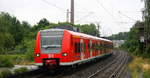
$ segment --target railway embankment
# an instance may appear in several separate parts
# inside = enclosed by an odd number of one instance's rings
[[[112,55],[106,56],[106,57],[95,60],[95,61],[80,65],[76,67],[70,68],[60,68],[56,70],[51,71],[53,70],[38,69],[30,71],[23,73],[18,74],[13,76],[7,77],[10,78],[50,78],[48,77],[55,78],[117,78],[121,77],[123,78],[127,78],[127,75],[129,76],[128,78],[131,77],[130,74],[127,69],[127,65],[130,59],[130,56],[125,52],[117,50],[115,50]]]
[[[131,56],[133,57],[131,62],[129,63],[128,68],[130,71],[132,78],[149,78],[150,76],[150,59],[148,59],[136,56]]]
[[[61,78],[115,78],[124,77],[128,77],[125,74],[128,62],[129,62],[130,57],[126,52],[115,50],[111,56],[109,57],[104,58],[99,60],[92,65],[92,64],[88,66],[89,65],[80,68],[78,71],[73,73],[74,74],[64,76]],[[128,75],[130,75],[129,73]]]

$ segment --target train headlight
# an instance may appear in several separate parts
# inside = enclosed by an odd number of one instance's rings
[[[40,54],[38,53],[35,55],[38,57],[40,57]]]
[[[67,56],[68,54],[67,53],[63,53],[62,56]]]

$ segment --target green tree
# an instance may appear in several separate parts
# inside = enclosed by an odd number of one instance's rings
[[[145,2],[145,8],[144,12],[145,22],[145,30],[148,36],[149,36],[150,36],[150,30],[149,32],[150,28],[150,0],[144,0]],[[149,38],[150,37],[148,37],[148,38]]]
[[[11,16],[7,13],[2,12],[1,14],[0,12],[0,52],[3,53],[11,51],[15,49],[15,46],[19,45],[22,41],[24,38],[24,37],[28,36],[29,32],[30,34],[31,28],[31,27],[27,22],[23,21],[21,25],[20,21],[16,18],[17,17]]]
[[[140,49],[140,44],[139,40],[140,36],[139,38],[140,34],[139,36],[139,31],[137,27],[138,23],[142,23],[140,22],[136,22],[134,26],[132,27],[128,33],[128,37],[126,41],[124,42],[126,43],[121,46],[126,49],[130,52],[136,55],[142,56],[143,54],[141,50]]]
[[[44,18],[40,20],[37,24],[36,26],[35,24],[33,29],[36,31],[42,29],[43,29],[51,24],[49,22],[46,18]]]
[[[72,23],[63,22],[55,23],[51,23],[46,19],[44,18],[39,21],[36,25],[32,26],[27,22],[25,21],[21,22],[14,16],[12,16],[7,13],[2,12],[1,14],[0,12],[0,52],[1,54],[8,53],[10,51],[12,51],[12,53],[24,53],[28,55],[32,55],[33,52],[34,44],[37,32],[42,29],[47,29],[52,28],[58,26],[72,26],[76,27],[80,29],[82,33],[89,34],[95,36],[99,36],[99,33],[97,29],[96,28],[95,24],[76,25],[70,24]]]
[[[128,37],[128,32],[121,32],[117,34],[114,34],[108,37],[108,39],[113,40],[126,40]]]
[[[28,35],[31,31],[31,26],[28,22],[24,21],[22,23],[22,30],[23,34],[22,32],[23,36],[24,37],[28,36]]]
[[[40,27],[44,27],[49,25],[49,21],[45,18],[44,18],[40,20],[38,24]]]
[[[99,36],[100,34],[98,30],[96,29],[96,25],[94,24],[89,24],[91,25],[86,24],[85,25],[81,25],[80,28],[81,32],[87,34],[95,36]]]
[[[0,12],[0,52],[3,53],[8,50],[13,49],[15,44],[15,40],[13,36],[9,31],[12,23],[11,21],[12,17],[7,13],[2,12],[1,14]]]
[[[11,27],[9,29],[10,32],[13,36],[15,40],[15,45],[18,45],[21,41],[23,38],[23,34],[21,33],[23,33],[21,25],[19,19],[18,21],[16,17],[12,17],[11,22]]]
[[[146,46],[146,50],[145,48],[146,54],[149,54],[150,56],[149,52],[150,54],[149,50],[150,52],[150,0],[144,0],[145,2],[145,9],[143,15],[145,19],[144,22],[145,28],[145,32]]]

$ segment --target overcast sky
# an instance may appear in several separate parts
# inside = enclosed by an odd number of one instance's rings
[[[101,26],[101,30],[100,28],[101,34],[102,36],[106,36],[120,32],[129,31],[129,30],[137,20],[142,20],[142,11],[144,7],[144,2],[143,4],[142,0],[75,0],[75,23],[78,24],[86,24],[93,23],[97,24],[98,22]],[[0,0],[0,11],[4,11],[9,13],[14,16],[15,16],[21,21],[26,21],[30,23],[32,25],[36,24],[40,19],[45,18],[49,20],[51,22],[56,22],[54,23],[61,22],[65,22],[66,20],[66,15],[67,9],[70,9],[70,0]]]

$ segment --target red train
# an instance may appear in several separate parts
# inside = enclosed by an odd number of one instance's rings
[[[103,56],[108,55],[112,53],[113,44],[112,41],[105,39],[88,35],[81,33],[68,30],[64,29],[45,29],[47,30],[42,30],[37,33],[36,42],[35,50],[34,54],[35,54],[34,58],[36,65],[41,66],[61,66],[70,66],[84,63],[92,60],[96,58],[99,58]]]

